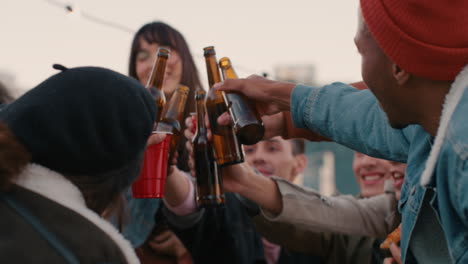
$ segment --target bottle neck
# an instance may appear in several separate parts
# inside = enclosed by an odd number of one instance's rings
[[[162,118],[177,120],[181,114],[183,114],[184,108],[185,110],[185,105],[187,97],[187,95],[182,93],[177,90],[176,90],[170,99],[168,104],[167,111],[166,110]]]
[[[167,58],[160,56],[162,57],[158,57],[153,67],[153,68],[149,81],[148,86],[150,87],[154,87],[159,90],[162,91],[163,84],[165,71],[166,67]]]
[[[238,77],[233,68],[231,67],[225,67],[227,68],[222,68],[223,77],[225,80],[228,79],[238,79]]]
[[[205,106],[204,99],[201,99],[197,100],[196,108],[197,118],[197,132],[204,132],[206,131],[205,120]]]
[[[207,69],[208,79],[208,81],[210,89],[211,89],[214,84],[221,82],[221,77],[215,55],[206,55],[205,57]]]

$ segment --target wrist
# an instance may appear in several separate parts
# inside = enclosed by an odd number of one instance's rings
[[[177,173],[178,169],[177,166],[173,165],[169,165],[168,167],[168,171],[167,176],[170,177],[174,174]]]
[[[269,190],[267,191],[268,193],[264,196],[263,197],[264,199],[260,205],[263,208],[269,211],[272,215],[277,215],[281,213],[283,209],[283,204],[282,195],[275,180],[271,178],[267,178],[268,182],[267,180],[264,185],[263,190]]]
[[[175,253],[176,257],[178,258],[176,259],[181,259],[185,257],[186,254],[188,254],[188,252],[184,246],[180,246],[182,247],[178,247]]]
[[[177,206],[183,202],[187,196],[189,191],[189,181],[185,175],[183,171],[179,170],[175,165],[174,168],[170,175],[167,177],[165,185],[165,195],[164,199],[165,203],[173,207]]]
[[[264,180],[262,175],[258,175],[260,174],[251,166],[246,163],[243,163],[239,165],[242,169],[242,171],[241,172],[237,172],[238,178],[238,190],[232,191],[238,193],[243,196],[247,196],[250,192],[254,192],[253,190],[257,189],[259,185],[261,185]]]
[[[292,83],[282,82],[277,82],[276,85],[277,86],[275,90],[275,96],[278,103],[279,110],[283,112],[284,111],[290,111],[290,101],[291,95],[293,90],[296,85]]]
[[[282,209],[282,197],[277,185],[275,181],[268,177],[255,173],[255,175],[251,175],[251,180],[249,180],[250,184],[243,186],[243,190],[240,194],[248,199],[253,201],[273,214],[277,214],[281,213]]]
[[[193,262],[189,253],[185,249],[185,251],[182,255],[177,258],[177,263],[180,264],[192,264]]]

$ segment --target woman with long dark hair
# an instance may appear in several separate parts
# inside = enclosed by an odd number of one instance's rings
[[[194,102],[194,91],[201,86],[198,72],[187,43],[181,33],[172,27],[162,22],[151,22],[141,27],[136,33],[132,42],[129,61],[129,75],[138,80],[143,86],[147,84],[157,52],[159,47],[165,47],[171,50],[166,66],[163,87],[167,102],[168,102],[180,83],[190,88],[187,102],[184,112],[184,119],[195,111]],[[178,259],[189,259],[187,251],[176,236],[166,227],[159,200],[155,199],[129,199],[130,216],[130,224],[125,227],[123,233],[137,249],[141,261],[151,263],[151,255],[159,264],[162,260],[160,255],[170,255]],[[185,147],[186,138],[181,136],[177,151],[177,165],[169,167],[165,191],[165,203],[167,207],[178,206],[188,199],[187,193],[193,196],[193,185],[184,171],[189,171],[188,160],[188,153]],[[181,131],[185,130],[185,123],[181,122]]]
[[[169,101],[173,93],[177,88],[179,84],[184,84],[190,88],[186,107],[184,113],[184,120],[190,113],[195,111],[194,92],[197,88],[202,87],[197,69],[187,43],[180,32],[168,25],[162,22],[152,22],[146,24],[137,31],[132,42],[129,61],[129,75],[140,81],[144,86],[147,83],[157,51],[159,47],[168,47],[171,51],[167,64],[163,84],[163,88],[167,101]],[[188,157],[185,148],[185,137],[180,137],[184,142],[181,143],[178,150],[179,156],[177,167],[185,171],[189,170],[187,160]],[[181,132],[185,130],[185,122],[182,122],[182,127]]]

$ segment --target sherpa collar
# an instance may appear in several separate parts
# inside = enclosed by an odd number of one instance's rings
[[[117,245],[120,248],[128,263],[140,263],[131,245],[110,223],[102,218],[97,214],[86,207],[85,201],[83,196],[79,189],[63,176],[58,173],[36,164],[29,164],[15,181],[18,185],[48,198],[72,210],[81,215],[93,223],[109,236]]]
[[[442,114],[439,127],[438,128],[434,144],[431,150],[430,155],[426,163],[426,167],[421,176],[420,183],[422,186],[426,186],[431,182],[440,151],[444,142],[448,127],[450,121],[453,113],[468,85],[468,64],[457,76],[455,80],[451,86],[450,90],[445,99],[443,106]]]

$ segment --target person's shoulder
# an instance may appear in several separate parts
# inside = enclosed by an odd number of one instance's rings
[[[29,255],[15,255],[19,263],[35,263],[29,259],[45,259],[49,263],[55,263],[61,259],[56,260],[57,252],[47,241],[51,240],[75,253],[75,257],[81,260],[87,259],[94,263],[102,262],[113,263],[120,263],[125,260],[125,256],[119,247],[117,243],[104,228],[103,224],[99,221],[95,222],[84,216],[86,213],[83,211],[76,211],[62,205],[56,201],[48,198],[35,192],[19,186],[15,186],[9,197],[22,207],[21,211],[26,213],[28,216],[24,218],[14,213],[16,209],[1,210],[2,218],[0,222],[5,229],[8,226],[16,232],[12,233],[5,233],[7,239],[10,234],[9,244],[7,247],[0,247],[0,262],[6,256],[13,254],[16,250],[10,252],[6,252],[15,248],[22,248],[26,240],[35,254]],[[35,231],[31,227],[30,221],[35,222],[34,227],[43,230],[47,230],[47,234],[42,234]],[[93,233],[93,237],[88,235]]]

